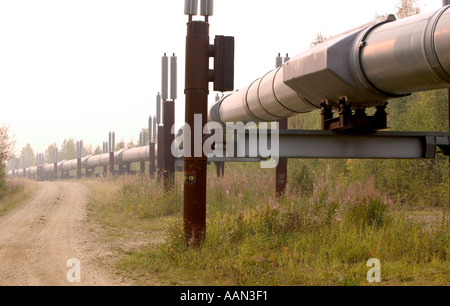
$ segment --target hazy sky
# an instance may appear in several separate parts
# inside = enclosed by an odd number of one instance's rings
[[[100,145],[107,140],[109,130],[116,132],[116,143],[122,139],[136,141],[142,128],[147,127],[148,117],[155,114],[156,95],[161,87],[161,55],[175,53],[178,57],[178,99],[176,103],[176,122],[179,127],[184,121],[184,59],[187,16],[183,14],[184,0],[0,0],[0,124],[8,124],[16,142],[16,154],[29,142],[36,153],[43,152],[52,142],[60,146],[64,139],[84,140],[85,144]],[[375,14],[395,13],[399,0],[364,1],[360,0],[332,0],[312,1],[290,0],[215,0],[214,5],[214,16],[210,17],[211,43],[215,35],[234,36],[236,45],[235,80],[235,89],[241,88],[275,67],[275,55],[288,53],[292,57],[308,48],[318,32],[328,35],[335,35],[373,20]],[[442,4],[441,0],[419,0],[422,11],[437,10]],[[214,101],[215,94],[210,86],[210,102]]]

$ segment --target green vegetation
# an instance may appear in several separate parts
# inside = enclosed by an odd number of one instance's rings
[[[6,175],[7,175],[6,170],[6,163],[10,157],[13,144],[8,134],[9,130],[8,126],[1,125],[0,128],[0,200],[3,198],[8,190]]]
[[[314,184],[314,188],[305,195],[290,187],[286,198],[278,199],[273,196],[273,170],[260,169],[258,164],[238,164],[226,165],[225,179],[217,178],[211,167],[208,179],[207,237],[201,247],[189,247],[184,240],[181,209],[182,201],[180,194],[176,193],[168,195],[168,201],[164,201],[161,187],[156,181],[144,176],[130,177],[99,181],[94,184],[116,186],[105,203],[105,195],[98,196],[91,207],[106,218],[111,237],[134,237],[128,233],[135,231],[156,238],[136,248],[122,250],[122,258],[118,265],[125,275],[130,274],[140,282],[146,284],[146,277],[151,276],[151,285],[157,278],[161,284],[182,285],[368,285],[366,278],[368,258],[379,258],[382,266],[382,285],[427,285],[448,284],[450,277],[450,233],[448,221],[441,209],[417,212],[376,190],[374,179],[341,185],[325,177]]]
[[[448,200],[448,159],[439,153],[435,160],[289,160],[289,181],[294,188],[303,193],[310,193],[323,176],[327,177],[329,181],[338,182],[342,186],[366,180],[373,176],[375,187],[379,190],[405,205],[428,207],[444,207]],[[392,131],[448,131],[448,99],[447,90],[439,90],[415,94],[409,97],[392,100],[388,106],[388,125]],[[320,129],[320,115],[316,112],[312,113],[297,116],[289,119],[289,129]]]
[[[112,236],[140,240],[143,236],[128,233],[143,233],[151,239],[132,248],[121,247],[122,256],[118,266],[125,275],[131,275],[142,284],[154,284],[156,278],[160,284],[187,285],[370,285],[365,277],[369,269],[366,265],[369,258],[378,258],[381,263],[381,285],[448,285],[450,281],[450,237],[448,177],[448,159],[439,153],[435,160],[289,160],[287,193],[283,199],[274,197],[274,169],[259,169],[259,164],[226,163],[224,179],[216,178],[214,166],[210,166],[208,173],[207,218],[207,235],[204,244],[199,247],[190,247],[185,243],[183,231],[182,202],[182,180],[180,172],[176,181],[177,191],[164,195],[160,183],[145,176],[128,177],[96,182],[100,184],[115,186],[111,196],[103,196],[92,202],[92,210],[106,220]],[[391,130],[448,131],[447,90],[442,90],[417,94],[392,101],[388,107]],[[320,115],[314,112],[289,118],[289,128],[318,129]]]
[[[21,203],[29,198],[36,189],[38,185],[35,181],[16,178],[12,179],[7,179],[5,186],[5,192],[3,197],[0,197],[0,217],[7,214],[10,210],[14,208]]]

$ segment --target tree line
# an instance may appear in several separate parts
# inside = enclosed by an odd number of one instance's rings
[[[76,148],[77,142],[74,138],[64,139],[62,144],[58,147],[56,143],[49,144],[44,153],[44,158],[46,163],[50,163],[53,162],[53,153],[56,147],[58,150],[58,162],[68,160],[76,159]],[[18,169],[22,169],[24,166],[27,167],[36,166],[36,152],[29,143],[24,147],[22,148],[19,157],[12,154],[8,157],[11,159],[17,158]],[[85,144],[82,139],[82,156],[97,155],[103,153],[103,149],[99,144],[95,148],[90,144]],[[115,144],[115,151],[126,148],[131,148],[139,146],[139,141],[135,142],[131,140],[127,143],[122,139]],[[148,135],[147,129],[142,129],[142,131]],[[22,165],[25,159],[27,165]]]
[[[349,184],[373,181],[378,189],[388,194],[401,203],[410,205],[431,206],[445,206],[449,200],[449,172],[448,158],[439,153],[435,160],[289,160],[290,166],[289,180],[292,187],[302,193],[310,193],[318,186],[325,181],[336,189]],[[392,131],[437,131],[448,132],[448,89],[418,93],[389,101],[387,109],[388,115],[388,125]],[[320,115],[317,111],[307,114],[301,114],[289,119],[289,129],[320,129]],[[416,0],[402,0],[397,6],[397,20],[420,13]],[[319,33],[311,45],[320,44],[325,38],[325,34]]]

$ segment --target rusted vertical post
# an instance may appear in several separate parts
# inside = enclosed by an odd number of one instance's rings
[[[109,171],[111,176],[114,176],[115,173],[114,168],[114,159],[115,141],[115,132],[110,132],[109,135],[109,161],[110,171]]]
[[[108,144],[107,142],[103,142],[103,149],[102,153],[104,154],[108,153]],[[106,177],[108,173],[107,167],[108,169],[107,165],[104,165],[103,168],[103,176]]]
[[[158,128],[157,139],[157,176],[158,182],[161,182],[163,177],[164,165],[163,159],[164,157],[164,126],[162,126],[158,125],[157,130]]]
[[[80,179],[82,175],[81,170],[81,146],[82,146],[81,142],[77,142],[77,178]]]
[[[185,145],[184,170],[184,229],[186,241],[190,244],[196,245],[201,243],[204,239],[206,231],[206,188],[207,166],[207,158],[204,154],[203,149],[203,139],[201,139],[202,148],[200,148],[201,154],[195,155],[195,134],[194,127],[199,126],[203,127],[207,120],[208,85],[209,81],[208,77],[209,67],[209,23],[201,21],[192,21],[191,18],[187,25],[186,52],[185,89],[185,121],[192,131],[190,135],[185,135],[184,141],[190,142],[191,152],[186,152],[186,147]],[[194,119],[197,113],[203,121],[195,124]]]
[[[152,179],[155,175],[156,169],[155,161],[156,162],[155,146],[156,124],[156,117],[152,118],[150,115],[149,120],[149,128],[148,126],[149,134],[149,175]]]
[[[139,147],[141,147],[145,146],[145,132],[140,132],[139,137]],[[140,174],[144,174],[145,172],[145,160],[141,160],[140,163]],[[131,174],[131,169],[127,164],[127,170],[126,170],[128,175]]]
[[[448,226],[450,226],[450,157],[449,155],[448,162],[448,199],[447,208]],[[449,133],[450,131],[450,88],[447,90],[448,94],[448,123]],[[448,138],[448,144],[450,147],[450,135]],[[447,4],[450,4],[450,0],[447,0]]]
[[[174,140],[174,134],[172,134],[172,127],[174,124],[175,117],[174,110],[175,103],[172,101],[164,101],[163,105],[164,139],[163,144],[164,150],[163,148],[164,155],[163,164],[164,190],[169,191],[174,188],[175,170],[175,158],[171,151],[171,146]]]
[[[77,178],[80,179],[82,175],[81,170],[81,158],[77,158]]]
[[[43,181],[43,176],[42,161],[42,153],[39,153],[39,157],[38,170],[39,170],[38,172],[39,174],[38,173],[39,178],[38,181]]]
[[[450,227],[450,157],[449,155],[448,168],[448,193],[449,193],[448,197],[447,210],[448,224]],[[450,86],[448,89],[448,114],[449,130],[450,132]],[[450,0],[443,0],[442,2],[443,6],[450,5]],[[449,142],[449,147],[450,145],[450,135],[448,140]]]
[[[152,179],[155,175],[156,169],[156,158],[155,145],[156,145],[154,141],[153,141],[149,144],[150,154],[149,152],[150,158],[149,156],[150,161],[149,166],[149,174]]]
[[[282,197],[285,195],[287,180],[287,168],[288,162],[287,158],[279,158],[279,162],[276,168],[275,185],[275,191],[277,197]],[[279,130],[286,130],[288,127],[288,121],[287,117],[282,119],[278,120],[279,124]],[[282,58],[279,53],[276,59],[276,69],[282,65]],[[288,55],[285,56],[285,61],[289,60]]]
[[[58,149],[56,148],[54,148],[54,179],[56,182],[57,178],[57,171],[58,155]]]
[[[115,172],[114,167],[114,151],[110,152],[109,153],[109,172],[111,176],[114,176]]]
[[[40,181],[44,181],[44,169],[43,164],[44,166],[44,157],[43,153],[40,153]]]
[[[287,172],[288,160],[289,159],[280,157],[279,160],[278,164],[276,168],[276,196],[278,197],[282,197],[285,195],[287,180]],[[287,118],[283,119],[279,119],[279,126],[280,130],[286,130],[288,127],[288,122]]]
[[[140,173],[143,174],[145,173],[145,161],[141,161],[140,164]]]
[[[39,152],[36,156],[36,162],[37,166],[36,179],[38,181],[40,181],[40,154]],[[14,175],[14,170],[13,173]]]
[[[40,153],[40,164],[39,162],[40,168],[39,166],[40,170],[40,181],[44,181],[44,175],[43,166],[44,162],[43,153]]]

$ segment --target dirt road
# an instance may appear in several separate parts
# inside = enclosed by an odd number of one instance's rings
[[[33,196],[25,202],[5,216],[0,218],[0,285],[62,286],[69,285],[127,285],[120,277],[116,275],[111,264],[113,255],[97,236],[95,226],[86,219],[86,205],[88,201],[89,189],[81,184],[70,182],[42,182]]]

